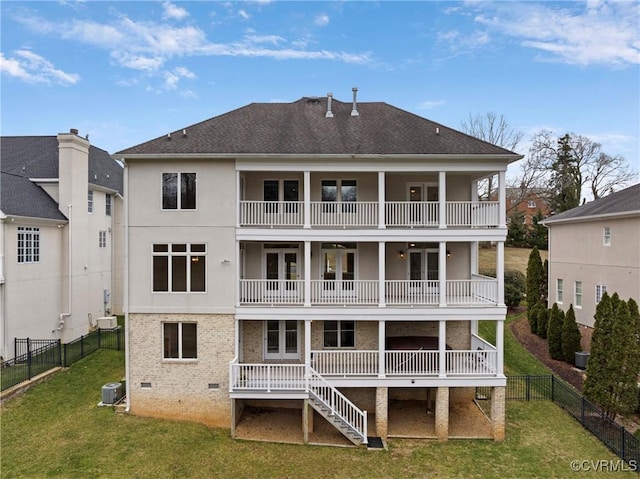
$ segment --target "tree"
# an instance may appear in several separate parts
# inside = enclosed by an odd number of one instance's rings
[[[534,247],[529,256],[527,271],[527,282],[526,297],[528,309],[528,318],[531,325],[536,325],[536,318],[532,318],[530,313],[534,305],[540,302],[540,286],[542,279],[542,261],[537,247]],[[531,327],[532,332],[536,332],[536,326]]]
[[[575,353],[581,351],[581,334],[576,321],[573,305],[570,305],[569,309],[564,317],[561,335],[562,349],[562,354],[564,361],[571,364],[575,364]]]
[[[536,316],[537,324],[537,335],[546,340],[547,336],[548,323],[550,311],[540,303],[538,309]]]
[[[605,292],[597,306],[594,318],[594,330],[592,336],[590,348],[590,356],[587,364],[586,373],[586,379],[583,386],[583,392],[586,398],[602,406],[607,403],[611,388],[610,382],[614,372],[610,368],[608,353],[611,346],[611,338],[613,327],[613,308],[610,296]]]
[[[515,212],[509,216],[508,223],[508,229],[506,243],[507,246],[516,247],[524,247],[527,243],[527,227],[524,222],[524,214],[520,212]]]
[[[627,303],[633,322],[635,326],[635,336],[640,348],[640,312],[638,304],[633,298],[630,298]],[[640,360],[639,363],[640,365]]]
[[[548,278],[549,264],[548,259],[545,259],[543,266],[543,277],[540,286],[540,301],[545,308],[548,308]]]
[[[559,213],[573,208],[579,206],[581,198],[582,176],[579,162],[575,157],[571,143],[571,138],[569,134],[565,134],[564,136],[558,139],[558,146],[556,152],[556,156],[551,165],[552,172],[551,177],[552,195],[550,199],[550,208],[555,213]]]
[[[532,225],[528,232],[528,238],[527,243],[532,247],[536,246],[541,250],[548,250],[548,231],[546,227],[539,222],[545,218],[540,210],[537,210],[535,214],[532,218]]]
[[[558,360],[562,359],[562,337],[563,315],[556,302],[554,303],[551,309],[549,316],[547,332],[548,347],[551,358]]]

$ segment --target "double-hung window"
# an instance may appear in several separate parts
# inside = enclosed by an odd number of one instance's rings
[[[88,190],[88,213],[93,213],[94,207],[94,193],[92,190]]]
[[[168,359],[197,359],[197,323],[191,322],[167,322],[163,324],[163,358]]]
[[[556,281],[556,302],[561,303],[563,303],[563,279],[559,278]]]
[[[206,244],[153,244],[153,292],[204,292],[206,285]]]
[[[110,194],[106,194],[105,197],[105,215],[107,216],[111,216],[112,212],[112,195]]]
[[[600,301],[601,301],[602,297],[605,293],[607,290],[606,285],[600,284],[596,284],[595,289],[595,301],[597,305]]]
[[[196,173],[162,173],[162,209],[167,210],[191,210],[196,209]]]
[[[321,198],[322,202],[327,203],[324,207],[324,212],[338,212],[336,205],[328,206],[332,203],[342,203],[341,212],[355,212],[355,203],[357,200],[357,180],[340,179],[342,180],[322,180],[321,185]]]
[[[351,348],[355,346],[355,321],[324,321],[324,347],[331,348]]]
[[[99,231],[99,248],[106,248],[106,236],[107,232],[105,231]]]
[[[17,238],[18,242],[17,246],[18,259],[18,263],[35,263],[39,262],[40,238],[40,232],[38,227],[22,227],[18,227],[18,236]]]
[[[603,245],[606,246],[610,246],[611,244],[611,232],[610,227],[606,226],[603,229]]]
[[[574,301],[576,308],[581,308],[582,306],[582,282],[580,281],[576,281],[574,287]]]

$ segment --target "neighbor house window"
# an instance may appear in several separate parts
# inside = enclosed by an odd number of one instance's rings
[[[355,321],[324,321],[324,347],[338,347],[355,347]]]
[[[88,213],[93,213],[94,204],[94,193],[92,190],[88,190]]]
[[[556,300],[559,304],[563,302],[563,279],[558,278],[556,281]]]
[[[536,206],[536,202],[533,200],[528,200],[528,208],[535,208]]]
[[[610,227],[604,227],[603,232],[603,244],[604,246],[608,246],[611,245],[611,234]]]
[[[602,298],[602,297],[607,290],[606,285],[597,284],[596,287],[595,294],[595,298],[596,304],[599,303]]]
[[[181,210],[196,209],[196,173],[162,173],[162,208],[169,210],[174,209]]]
[[[99,247],[101,248],[105,248],[106,246],[106,238],[107,232],[105,231],[99,231]]]
[[[197,359],[197,323],[183,322],[178,323],[163,323],[163,357],[166,359]]]
[[[111,194],[106,194],[105,197],[105,212],[106,216],[111,216],[112,212],[112,198]]]
[[[206,244],[153,244],[153,292],[205,292],[206,273]]]
[[[574,287],[574,301],[576,308],[581,308],[582,306],[582,282],[580,281],[576,281]]]
[[[40,234],[38,227],[18,227],[18,240],[17,245],[18,259],[18,263],[34,263],[39,262]]]

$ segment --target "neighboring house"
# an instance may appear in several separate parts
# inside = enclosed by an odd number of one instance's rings
[[[0,236],[0,355],[6,359],[14,357],[14,338],[57,339],[68,342],[81,336],[97,326],[99,318],[122,311],[123,238],[124,234],[122,187],[123,168],[105,151],[90,145],[88,140],[78,136],[77,130],[55,136],[1,136]]]
[[[519,188],[506,188],[506,204],[508,220],[515,214],[519,213],[523,215],[524,224],[530,227],[534,225],[533,218],[540,213],[544,219],[549,216],[550,212],[549,204],[544,190],[536,189],[531,189],[525,192]]]
[[[588,351],[596,306],[605,290],[611,295],[616,291],[623,301],[631,298],[640,301],[640,184],[633,186],[548,218],[542,222],[549,230],[548,274],[549,304],[557,303],[565,311],[573,304],[577,321],[581,327],[583,338],[583,347]]]
[[[386,439],[392,406],[398,400],[425,400],[434,407],[436,436],[442,440],[449,438],[449,417],[456,402],[473,401],[477,385],[491,389],[493,438],[504,438],[505,377],[503,373],[503,332],[506,309],[503,296],[504,244],[507,235],[505,211],[505,174],[508,164],[521,156],[381,102],[357,103],[355,91],[352,104],[325,97],[305,97],[291,103],[254,103],[113,154],[125,163],[127,223],[127,400],[131,413],[193,420],[234,430],[247,406],[300,408],[305,442],[313,425],[313,412],[326,417],[331,408],[335,425],[355,443],[366,443],[368,412],[374,413],[377,435]],[[496,279],[478,275],[478,244],[484,241],[497,242]],[[479,180],[499,175],[499,201],[478,201],[476,191]],[[478,320],[496,321],[496,344],[491,344],[478,336]]]

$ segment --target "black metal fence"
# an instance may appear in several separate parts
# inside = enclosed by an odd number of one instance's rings
[[[61,366],[66,367],[99,349],[123,350],[124,341],[124,332],[120,327],[109,329],[98,329],[69,343],[61,344],[60,340],[17,339],[14,341],[15,351],[18,353],[15,358],[2,362],[0,366],[0,383],[2,391],[21,383],[30,380],[34,377],[50,369]]]
[[[507,379],[506,400],[551,400],[566,411],[617,455],[634,467],[640,467],[640,440],[604,413],[601,408],[587,400],[573,388],[553,375],[545,376],[509,376]],[[476,395],[483,398],[489,398],[490,391],[483,388],[478,388]]]

